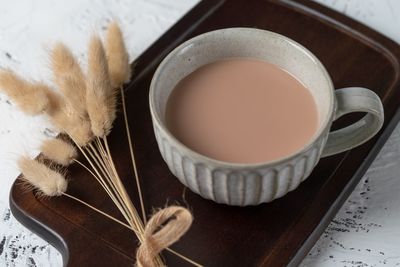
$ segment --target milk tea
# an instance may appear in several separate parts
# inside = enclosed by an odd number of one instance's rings
[[[191,149],[205,156],[221,161],[235,163],[263,163],[280,159],[290,155],[298,151],[307,144],[316,132],[318,123],[318,111],[313,97],[308,89],[297,79],[286,71],[268,62],[247,58],[233,58],[218,61],[201,67],[179,82],[172,92],[168,100],[166,112],[166,124],[171,133],[182,143]]]

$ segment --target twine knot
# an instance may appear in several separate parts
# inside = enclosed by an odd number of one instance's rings
[[[153,267],[157,266],[154,259],[162,250],[168,247],[180,239],[180,237],[184,235],[191,225],[193,219],[191,213],[185,208],[177,206],[171,206],[160,210],[153,215],[145,227],[143,240],[137,251],[136,258],[137,256],[137,263],[138,267]]]

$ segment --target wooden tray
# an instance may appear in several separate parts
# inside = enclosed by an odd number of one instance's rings
[[[394,127],[400,116],[395,114],[400,102],[399,68],[400,48],[397,44],[366,27],[344,16],[310,1],[244,0],[216,1],[202,1],[143,54],[137,61],[135,78],[127,88],[128,111],[147,212],[150,213],[153,207],[161,207],[168,203],[187,203],[193,212],[195,220],[190,230],[173,248],[177,251],[206,266],[274,266],[297,265],[312,246],[342,203],[354,187]],[[372,89],[381,97],[384,104],[386,120],[383,130],[372,140],[356,149],[321,160],[312,174],[299,188],[282,198],[269,203],[253,207],[242,208],[220,205],[204,199],[184,188],[169,172],[159,153],[153,133],[148,106],[148,89],[153,72],[166,53],[185,40],[201,33],[217,29],[236,26],[263,28],[283,34],[302,44],[313,52],[327,68],[337,88],[349,86],[362,86]],[[130,231],[69,198],[38,199],[30,192],[26,193],[17,182],[11,190],[10,203],[14,216],[30,229],[51,243],[62,253],[65,265],[70,266],[131,266],[135,263],[134,257],[137,241]],[[88,173],[77,165],[69,167],[71,180],[68,192],[121,219],[118,211]],[[118,169],[131,196],[138,203],[123,124],[119,117],[111,136],[111,145]],[[169,266],[191,266],[166,251],[164,256]],[[348,116],[334,124],[337,127],[353,122],[358,116]]]

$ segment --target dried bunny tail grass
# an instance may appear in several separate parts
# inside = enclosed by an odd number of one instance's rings
[[[87,112],[86,109],[86,85],[85,78],[80,66],[70,50],[62,43],[57,43],[51,53],[51,64],[52,70],[54,77],[55,82],[72,107],[81,117],[85,117]]]
[[[112,127],[112,124],[116,116],[116,97],[111,86],[107,62],[106,56],[103,45],[99,37],[93,36],[90,41],[88,55],[88,73],[86,97],[87,108],[92,127],[92,130],[95,136],[102,137],[107,136]]]
[[[83,118],[66,101],[64,96],[58,93],[51,90],[47,90],[46,94],[49,100],[49,108],[46,112],[50,119],[52,123],[58,130],[67,134],[74,140],[76,144],[82,147],[89,143],[93,136],[91,128],[90,122],[87,116],[83,117]]]
[[[82,147],[86,146],[91,140],[93,136],[90,121],[82,118],[78,116],[67,106],[63,106],[61,109],[56,111],[50,115],[50,119],[53,124],[61,131],[69,135],[72,140],[78,145]]]
[[[49,108],[46,112],[46,113],[50,118],[51,121],[58,130],[62,132],[66,132],[67,129],[70,128],[70,120],[71,115],[74,115],[74,111],[70,108],[69,108],[62,95],[52,90],[49,90],[45,92],[47,96],[49,101]],[[79,119],[79,116],[75,116],[78,117]]]
[[[47,99],[48,103],[48,105],[45,111],[46,114],[50,116],[54,113],[61,109],[64,103],[63,102],[63,96],[59,93],[55,91],[49,87],[45,86],[47,87],[42,87],[43,92],[45,95]]]
[[[67,188],[67,181],[64,176],[59,172],[53,170],[44,164],[33,159],[28,158],[23,156],[18,161],[18,165],[24,179],[46,196],[58,196],[65,192]]]
[[[79,121],[75,123],[70,123],[70,127],[67,129],[65,131],[76,144],[81,147],[85,147],[93,138],[93,133],[91,127],[90,121],[81,119],[79,119]]]
[[[37,115],[43,112],[47,109],[49,104],[45,92],[47,86],[41,83],[31,83],[23,79],[19,76],[10,70],[0,70],[0,84],[1,90],[5,92],[18,107],[24,112],[31,115]]]
[[[61,139],[57,138],[53,139],[49,139],[44,141],[41,146],[41,151],[44,156],[48,159],[53,161],[61,165],[66,166],[70,165],[77,156],[77,151],[75,147],[70,143]]]
[[[129,82],[131,75],[131,69],[129,63],[129,56],[124,42],[123,35],[120,28],[116,22],[112,22],[107,31],[106,42],[106,51],[110,76],[111,84],[114,89],[121,87],[124,83]]]

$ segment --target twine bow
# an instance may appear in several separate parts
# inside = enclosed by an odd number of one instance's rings
[[[168,247],[180,239],[180,237],[184,235],[191,225],[193,219],[191,213],[185,208],[177,206],[171,206],[161,210],[154,214],[148,222],[145,228],[143,241],[139,247],[136,254],[138,267],[155,267],[156,265],[154,259],[162,250]]]

